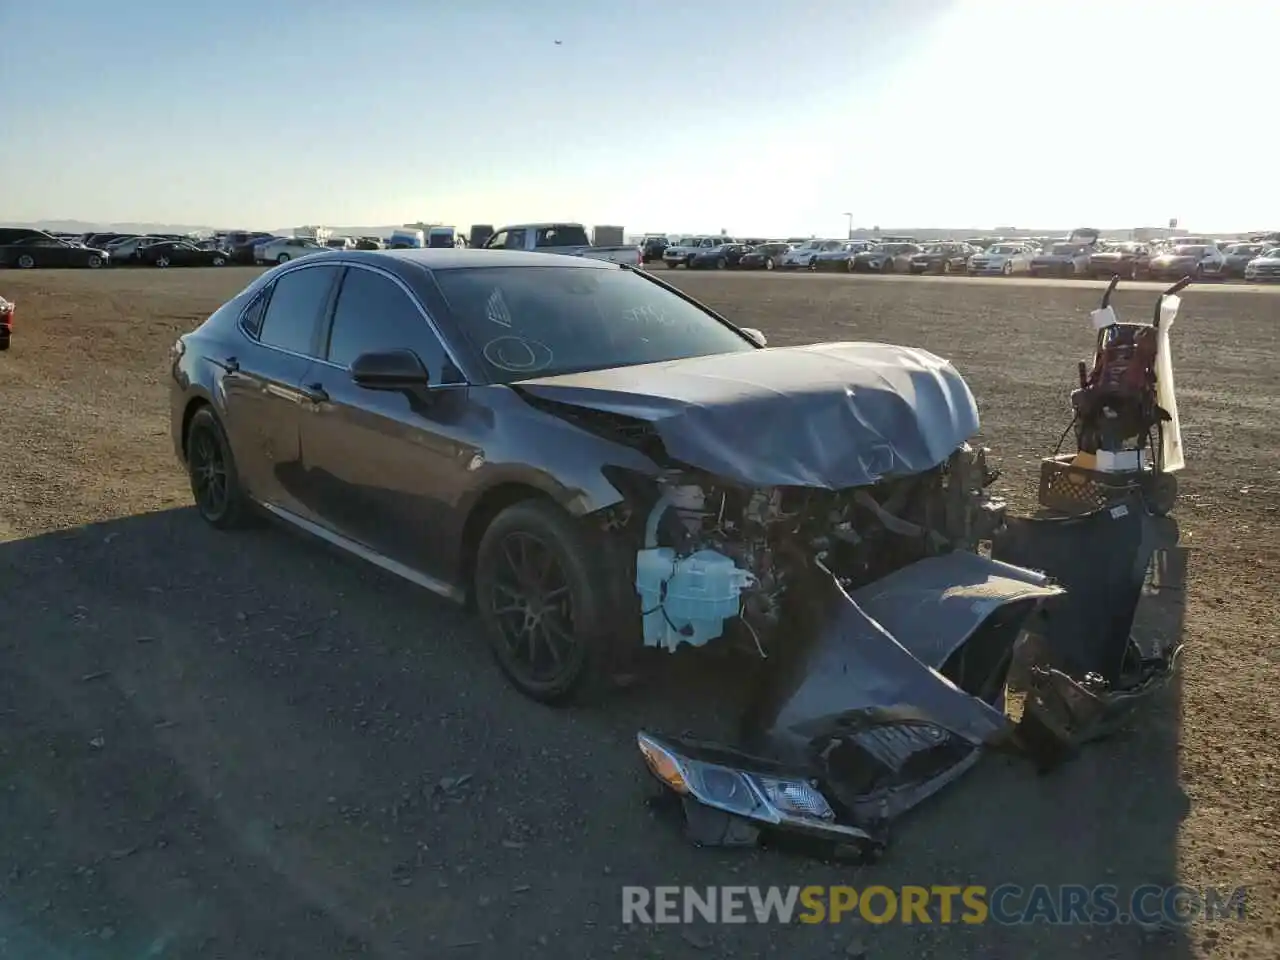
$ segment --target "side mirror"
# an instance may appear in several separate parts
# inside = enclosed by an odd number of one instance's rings
[[[373,390],[396,390],[429,385],[428,372],[415,352],[405,349],[362,353],[356,357],[350,368],[353,381],[359,386]]]
[[[767,344],[767,340],[764,334],[756,328],[748,328],[742,327],[740,331],[759,347],[765,347]]]

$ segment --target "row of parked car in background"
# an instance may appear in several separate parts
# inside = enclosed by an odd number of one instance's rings
[[[0,228],[0,266],[26,269],[44,267],[70,267],[99,268],[109,265],[142,265],[155,267],[248,265],[284,262],[317,251],[354,248],[376,250],[392,245],[387,239],[376,237],[314,239],[307,237],[283,237],[263,232],[232,231],[208,237],[196,237],[179,234],[135,234],[125,233],[55,234],[30,228]]]
[[[642,259],[645,264],[663,263],[667,268],[793,270],[917,274],[1105,278],[1117,275],[1127,279],[1177,279],[1187,275],[1200,279],[1280,280],[1280,233],[1263,235],[1244,241],[1228,241],[1198,236],[1175,237],[1153,242],[1103,240],[1095,229],[1081,228],[1066,236],[1023,238],[988,237],[922,242],[912,237],[888,236],[871,239],[836,239],[796,238],[787,240],[741,239],[718,235],[671,238],[653,235],[642,241]]]
[[[581,223],[539,223],[486,229],[483,247],[573,254],[637,265],[663,264],[670,269],[802,270],[881,273],[1110,278],[1167,280],[1189,275],[1197,279],[1280,280],[1280,232],[1232,241],[1190,235],[1149,242],[1107,240],[1091,228],[1080,228],[1063,237],[987,237],[921,242],[910,236],[883,236],[872,239],[797,238],[774,240],[713,235],[682,237],[648,236],[639,244],[592,246]],[[450,228],[433,229],[429,238],[420,230],[397,231],[389,237],[280,236],[265,232],[229,231],[202,238],[172,234],[101,233],[80,235],[56,235],[29,228],[0,228],[0,267],[102,267],[107,265],[180,266],[275,265],[316,253],[346,249],[378,250],[390,247],[455,246],[467,243]]]

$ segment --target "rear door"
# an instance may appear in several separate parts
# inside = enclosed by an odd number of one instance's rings
[[[239,319],[243,345],[233,356],[213,359],[224,369],[221,381],[225,398],[227,432],[240,472],[253,497],[261,502],[307,516],[305,505],[300,495],[302,471],[299,423],[312,398],[301,385],[319,353],[323,319],[328,315],[340,270],[336,265],[307,265],[286,271],[249,304]]]
[[[403,282],[374,266],[348,265],[336,300],[323,357],[308,375],[308,389],[322,399],[308,407],[301,426],[302,457],[306,468],[306,504],[325,527],[388,558],[440,580],[451,580],[456,555],[449,532],[456,503],[469,487],[470,464],[481,448],[476,441],[485,429],[469,403],[468,391],[422,305]],[[348,367],[361,353],[408,348],[417,354],[428,370],[431,386],[413,394],[365,389],[354,384]]]

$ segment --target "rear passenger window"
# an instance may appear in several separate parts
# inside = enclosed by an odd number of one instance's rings
[[[276,279],[261,325],[260,337],[261,343],[306,356],[314,355],[313,344],[318,321],[328,302],[332,286],[338,272],[336,267],[324,266],[293,270]]]
[[[445,360],[444,349],[417,303],[393,279],[371,270],[351,266],[344,277],[335,309],[327,356],[331,363],[348,368],[356,357],[365,352],[407,349],[414,351],[423,362],[433,383],[449,382],[455,378],[444,376]]]
[[[268,298],[267,291],[263,290],[251,303],[241,316],[240,325],[245,332],[255,339],[260,336],[265,308]]]

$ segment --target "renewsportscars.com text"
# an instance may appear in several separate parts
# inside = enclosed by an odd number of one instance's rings
[[[1188,925],[1199,922],[1244,919],[1247,895],[1245,887],[1227,888],[1143,885],[1123,894],[1116,885],[1036,885],[1028,888],[1008,883],[990,888],[978,885],[884,886],[797,886],[785,887],[725,886],[700,888],[673,886],[623,886],[622,891],[622,919],[624,923],[667,924],[700,922],[723,923],[821,924],[860,921],[875,924],[899,923],[1023,925],[1027,924],[1104,925],[1135,923],[1145,925]]]

